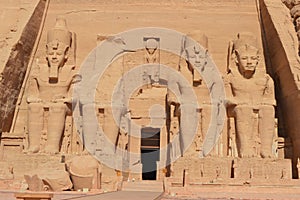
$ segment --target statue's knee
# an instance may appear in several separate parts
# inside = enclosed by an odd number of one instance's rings
[[[53,103],[55,104],[51,104],[49,108],[49,112],[56,113],[64,113],[66,110],[66,105],[63,103]]]
[[[270,117],[274,117],[275,115],[275,110],[273,106],[269,105],[263,105],[261,106],[260,107],[260,111],[259,111],[262,116]]]
[[[30,103],[28,106],[28,111],[32,113],[36,113],[43,112],[43,107],[41,103]]]
[[[233,111],[234,111],[235,115],[240,115],[244,116],[251,115],[253,111],[253,108],[249,106],[244,105],[242,106],[236,106]]]
[[[85,106],[84,104],[82,108],[83,112],[83,113],[87,113],[91,111],[94,111],[95,107],[95,105],[93,104],[85,104]]]

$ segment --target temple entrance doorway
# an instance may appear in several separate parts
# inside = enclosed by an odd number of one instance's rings
[[[142,172],[142,180],[157,180],[157,161],[159,161],[160,153],[160,129],[158,128],[146,127],[148,128],[142,128],[141,133],[141,152]]]

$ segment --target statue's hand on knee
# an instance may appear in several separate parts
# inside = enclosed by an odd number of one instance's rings
[[[57,95],[59,96],[55,96],[51,101],[53,103],[67,103],[72,102],[71,98],[66,98],[66,97],[62,95]]]
[[[42,101],[42,99],[35,97],[28,97],[27,99],[27,103],[41,103]]]
[[[59,99],[55,99],[50,102],[54,103],[69,103],[73,101],[69,98],[57,98]]]

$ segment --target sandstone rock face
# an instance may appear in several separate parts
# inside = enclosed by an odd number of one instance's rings
[[[299,89],[298,68],[299,64],[298,47],[298,41],[297,37],[288,8],[286,8],[284,4],[267,1],[261,2],[262,16],[262,20],[266,36],[266,43],[269,56],[269,64],[270,68],[269,70],[276,84],[276,94],[278,102],[277,113],[280,117],[278,122],[279,136],[287,138],[285,146],[288,146],[292,144],[293,148],[289,150],[293,155],[293,176],[298,178],[297,162],[299,155],[299,150],[297,141],[299,141],[297,131],[299,127],[297,121],[300,112],[297,110],[299,102],[297,97]],[[270,37],[276,34],[276,37]],[[291,144],[287,141],[290,140]]]
[[[46,1],[41,1],[36,4],[33,3],[28,5],[28,3],[24,2],[13,9],[8,7],[9,5],[4,6],[2,10],[4,20],[8,20],[5,25],[3,25],[1,32],[2,36],[1,37],[2,44],[1,51],[1,80],[0,84],[1,98],[1,123],[2,121],[1,130],[8,133],[13,121],[13,117],[20,92],[24,92],[21,88],[24,80],[28,64],[30,64],[30,61],[38,35],[43,18],[43,13],[46,7]],[[10,6],[16,6],[15,4]],[[7,6],[8,9],[4,8]]]
[[[0,41],[0,50],[10,47],[10,57],[4,57],[0,87],[0,112],[1,138],[0,160],[4,163],[0,180],[13,182],[17,189],[24,183],[24,175],[30,190],[74,190],[93,189],[111,191],[120,189],[122,181],[157,180],[166,180],[166,185],[190,186],[200,184],[246,184],[269,185],[270,179],[274,185],[295,184],[291,179],[298,176],[299,157],[298,138],[298,71],[299,65],[297,37],[288,8],[283,3],[266,0],[256,1],[245,0],[241,3],[232,0],[200,1],[137,1],[82,1],[41,0],[35,4],[22,2],[29,8],[24,27],[14,26],[14,22],[8,21],[10,34],[15,32],[16,45],[8,39]],[[10,19],[10,15],[3,15],[5,19]],[[293,157],[293,166],[289,161]],[[34,170],[29,174],[25,172]]]

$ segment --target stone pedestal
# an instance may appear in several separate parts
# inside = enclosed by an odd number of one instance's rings
[[[181,158],[174,162],[172,168],[172,177],[177,178],[183,178],[184,176],[184,171],[189,171],[187,172],[191,175],[190,176],[189,178],[191,182],[197,181],[198,183],[199,181],[205,183],[213,182],[215,180],[227,180],[231,178],[232,159],[228,158],[218,158],[209,157],[205,158]]]
[[[235,159],[233,162],[233,174],[235,179],[240,180],[246,181],[249,180],[256,180],[267,181],[272,180],[291,179],[292,175],[291,160],[287,159],[274,160],[274,159],[251,158],[244,158],[240,159]]]

